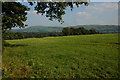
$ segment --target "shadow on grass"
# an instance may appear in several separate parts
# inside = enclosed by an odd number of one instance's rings
[[[120,43],[110,43],[113,44],[120,45]]]
[[[26,46],[28,45],[16,44],[8,44],[10,45],[5,45],[5,47],[21,47]]]
[[[120,43],[113,43],[119,45],[120,45]]]
[[[5,42],[4,47],[23,47],[28,45],[20,44],[12,44],[6,43]]]

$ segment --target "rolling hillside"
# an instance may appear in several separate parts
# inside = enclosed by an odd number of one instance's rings
[[[42,33],[47,32],[61,32],[62,31],[62,27],[58,27],[46,26],[31,26],[31,27],[20,29],[14,29],[11,31],[16,32],[38,32]]]
[[[118,25],[79,25],[74,27],[83,27],[87,29],[91,29],[95,30],[99,32],[106,33],[118,33],[120,31]]]
[[[38,32],[42,33],[47,32],[61,32],[63,28],[64,27],[57,27],[53,26],[55,27],[49,26],[32,26],[27,28],[21,29],[14,29],[11,31],[16,32]],[[83,27],[87,29],[93,29],[99,32],[106,33],[116,33],[120,32],[119,30],[118,32],[119,29],[117,25],[79,25],[75,26],[68,26],[71,27]]]

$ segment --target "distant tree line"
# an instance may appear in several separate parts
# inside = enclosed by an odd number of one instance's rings
[[[3,36],[5,40],[21,39],[28,38],[36,38],[49,37],[63,36],[76,35],[81,35],[94,34],[99,34],[99,32],[97,32],[94,30],[88,30],[82,27],[78,28],[70,27],[66,27],[64,28],[63,28],[62,32],[53,32],[45,33],[31,32],[12,32],[8,31],[8,32],[3,35],[5,36]]]
[[[97,34],[100,33],[96,31],[91,29],[92,30],[88,30],[82,27],[77,28],[71,27],[66,27],[65,29],[64,27],[62,31],[63,35],[67,36],[70,35],[82,35],[93,34]]]
[[[40,38],[54,36],[54,37],[57,36],[63,36],[63,34],[61,33],[55,33],[57,32],[51,33],[45,33],[31,32],[8,32],[4,35],[4,39],[7,40],[19,39],[30,38]]]

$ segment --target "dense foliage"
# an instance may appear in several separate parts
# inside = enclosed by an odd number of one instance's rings
[[[77,28],[71,27],[65,27],[67,28],[63,28],[62,33],[63,31],[63,35],[67,36],[68,35],[80,35],[93,34],[97,34],[99,33],[94,30],[88,30],[82,27]]]
[[[32,32],[9,32],[5,33],[4,39],[8,40],[17,39],[30,38],[38,38],[47,37],[54,36],[52,37],[58,36],[62,36],[75,35],[83,35],[92,34],[96,34],[100,33],[95,31],[96,30],[88,30],[82,27],[78,28],[70,27],[65,27],[67,28],[63,28],[62,32],[50,32],[46,33]]]
[[[4,37],[5,40],[9,40],[18,39],[31,38],[38,38],[47,37],[50,36],[48,37],[53,36],[62,36],[62,33],[44,33],[30,32],[7,32]]]
[[[2,17],[3,15],[2,20],[2,30],[4,34],[5,32],[5,31],[10,29],[14,27],[21,27],[19,28],[26,26],[24,23],[27,19],[26,14],[27,16],[27,12],[25,12],[29,10],[29,8],[28,8],[24,5],[20,4],[22,3],[12,2],[3,2],[2,5]]]

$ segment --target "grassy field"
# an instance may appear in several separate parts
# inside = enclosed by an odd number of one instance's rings
[[[14,78],[12,77],[19,78],[67,78],[117,78],[119,74],[118,71],[118,49],[120,46],[118,40],[118,34],[99,34],[95,35],[88,35],[72,36],[56,37],[36,38],[25,39],[15,40],[6,40],[12,45],[8,47],[5,47],[5,50],[3,54],[3,64],[2,62],[3,70],[3,78]]]

